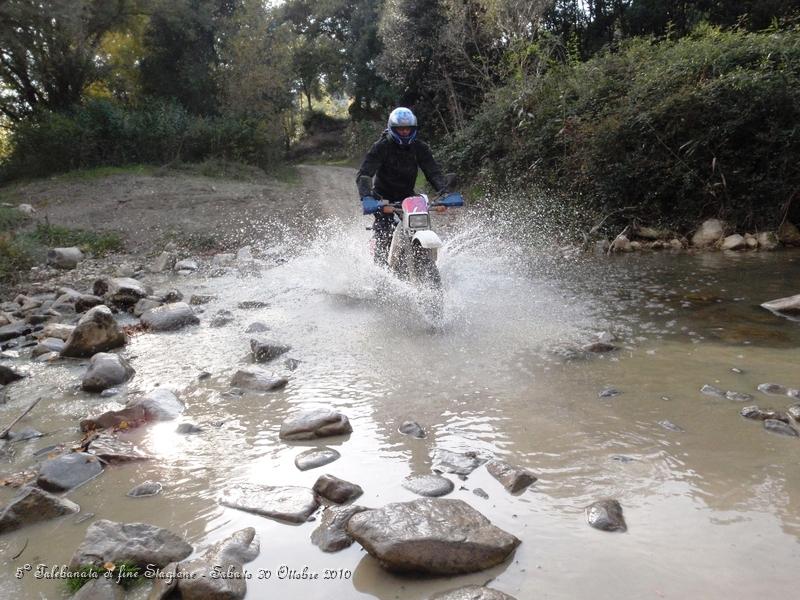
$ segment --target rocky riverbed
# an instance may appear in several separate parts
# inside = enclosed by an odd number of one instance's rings
[[[473,232],[468,218],[450,223],[441,266],[447,292],[444,320],[429,322],[411,290],[370,265],[362,223],[330,219],[296,243],[288,238],[207,256],[164,245],[150,255],[89,262],[4,301],[9,320],[2,357],[5,402],[0,408],[0,424],[7,425],[40,396],[3,448],[4,513],[2,594],[9,597],[68,597],[61,580],[16,573],[23,566],[151,562],[174,576],[159,578],[151,597],[236,597],[380,598],[479,597],[646,597],[658,593],[719,598],[790,590],[800,531],[800,482],[793,476],[800,451],[797,429],[798,323],[759,305],[794,294],[800,263],[792,251],[777,253],[577,260],[556,270],[544,261],[518,264],[512,247],[504,258]],[[178,573],[210,574],[216,565],[233,574],[210,587],[194,586]],[[745,566],[766,546],[772,558],[770,578],[752,577]],[[141,599],[151,593],[149,582],[126,596]],[[334,177],[326,187],[346,186]]]

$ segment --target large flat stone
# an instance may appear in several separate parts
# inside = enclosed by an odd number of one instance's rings
[[[98,520],[89,527],[82,543],[74,553],[70,562],[70,566],[94,565],[99,566],[107,562],[119,563],[128,562],[142,566],[150,564],[160,567],[183,559],[191,554],[192,548],[183,538],[163,528],[143,523],[120,523],[107,520]]]
[[[297,486],[258,486],[250,484],[242,484],[226,490],[221,501],[221,505],[292,523],[301,523],[307,521],[309,517],[319,506],[316,496],[311,489]]]
[[[506,490],[513,494],[519,493],[537,480],[537,478],[533,473],[526,469],[510,465],[507,463],[496,459],[489,461],[486,465],[487,471],[496,479],[501,483]]]
[[[353,515],[348,522],[346,531],[388,570],[396,572],[409,572],[436,575],[452,575],[480,571],[502,563],[521,542],[516,537],[492,525],[487,518],[461,500],[423,498],[409,502],[390,504],[380,509],[369,510]]]

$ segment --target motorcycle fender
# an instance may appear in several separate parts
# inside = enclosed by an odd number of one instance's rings
[[[430,230],[421,230],[416,232],[413,237],[413,240],[419,243],[423,248],[432,249],[438,249],[444,244],[436,233]]]

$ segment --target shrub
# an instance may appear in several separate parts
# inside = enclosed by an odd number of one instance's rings
[[[192,162],[215,158],[252,164],[265,168],[275,165],[283,156],[283,133],[279,119],[260,119],[229,116],[203,117],[191,115],[176,102],[150,101],[138,106],[124,105],[107,100],[94,99],[63,113],[45,111],[28,120],[16,124],[10,139],[10,153],[0,165],[0,179],[44,176],[69,170],[138,163],[159,165],[183,160]]]
[[[661,41],[639,38],[628,41],[616,52],[606,52],[582,64],[554,66],[538,80],[510,84],[489,98],[481,112],[447,148],[448,160],[464,173],[486,168],[499,178],[511,176],[564,191],[576,203],[605,214],[626,205],[648,222],[687,228],[704,216],[720,216],[747,228],[773,226],[783,217],[781,209],[800,185],[800,130],[796,125],[800,120],[800,31],[748,33],[701,27],[686,39]]]

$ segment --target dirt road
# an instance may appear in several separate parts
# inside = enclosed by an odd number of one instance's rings
[[[290,183],[263,176],[246,181],[198,176],[176,171],[168,171],[163,174],[117,174],[86,180],[56,178],[26,183],[6,192],[7,202],[32,204],[37,210],[37,217],[54,225],[91,230],[116,231],[122,235],[127,253],[142,255],[160,251],[165,243],[172,240],[201,248],[205,246],[215,249],[234,248],[257,241],[264,235],[267,223],[277,223],[292,228],[320,216],[328,216],[342,210],[356,210],[354,170],[343,167],[302,165],[298,167],[300,182]]]

